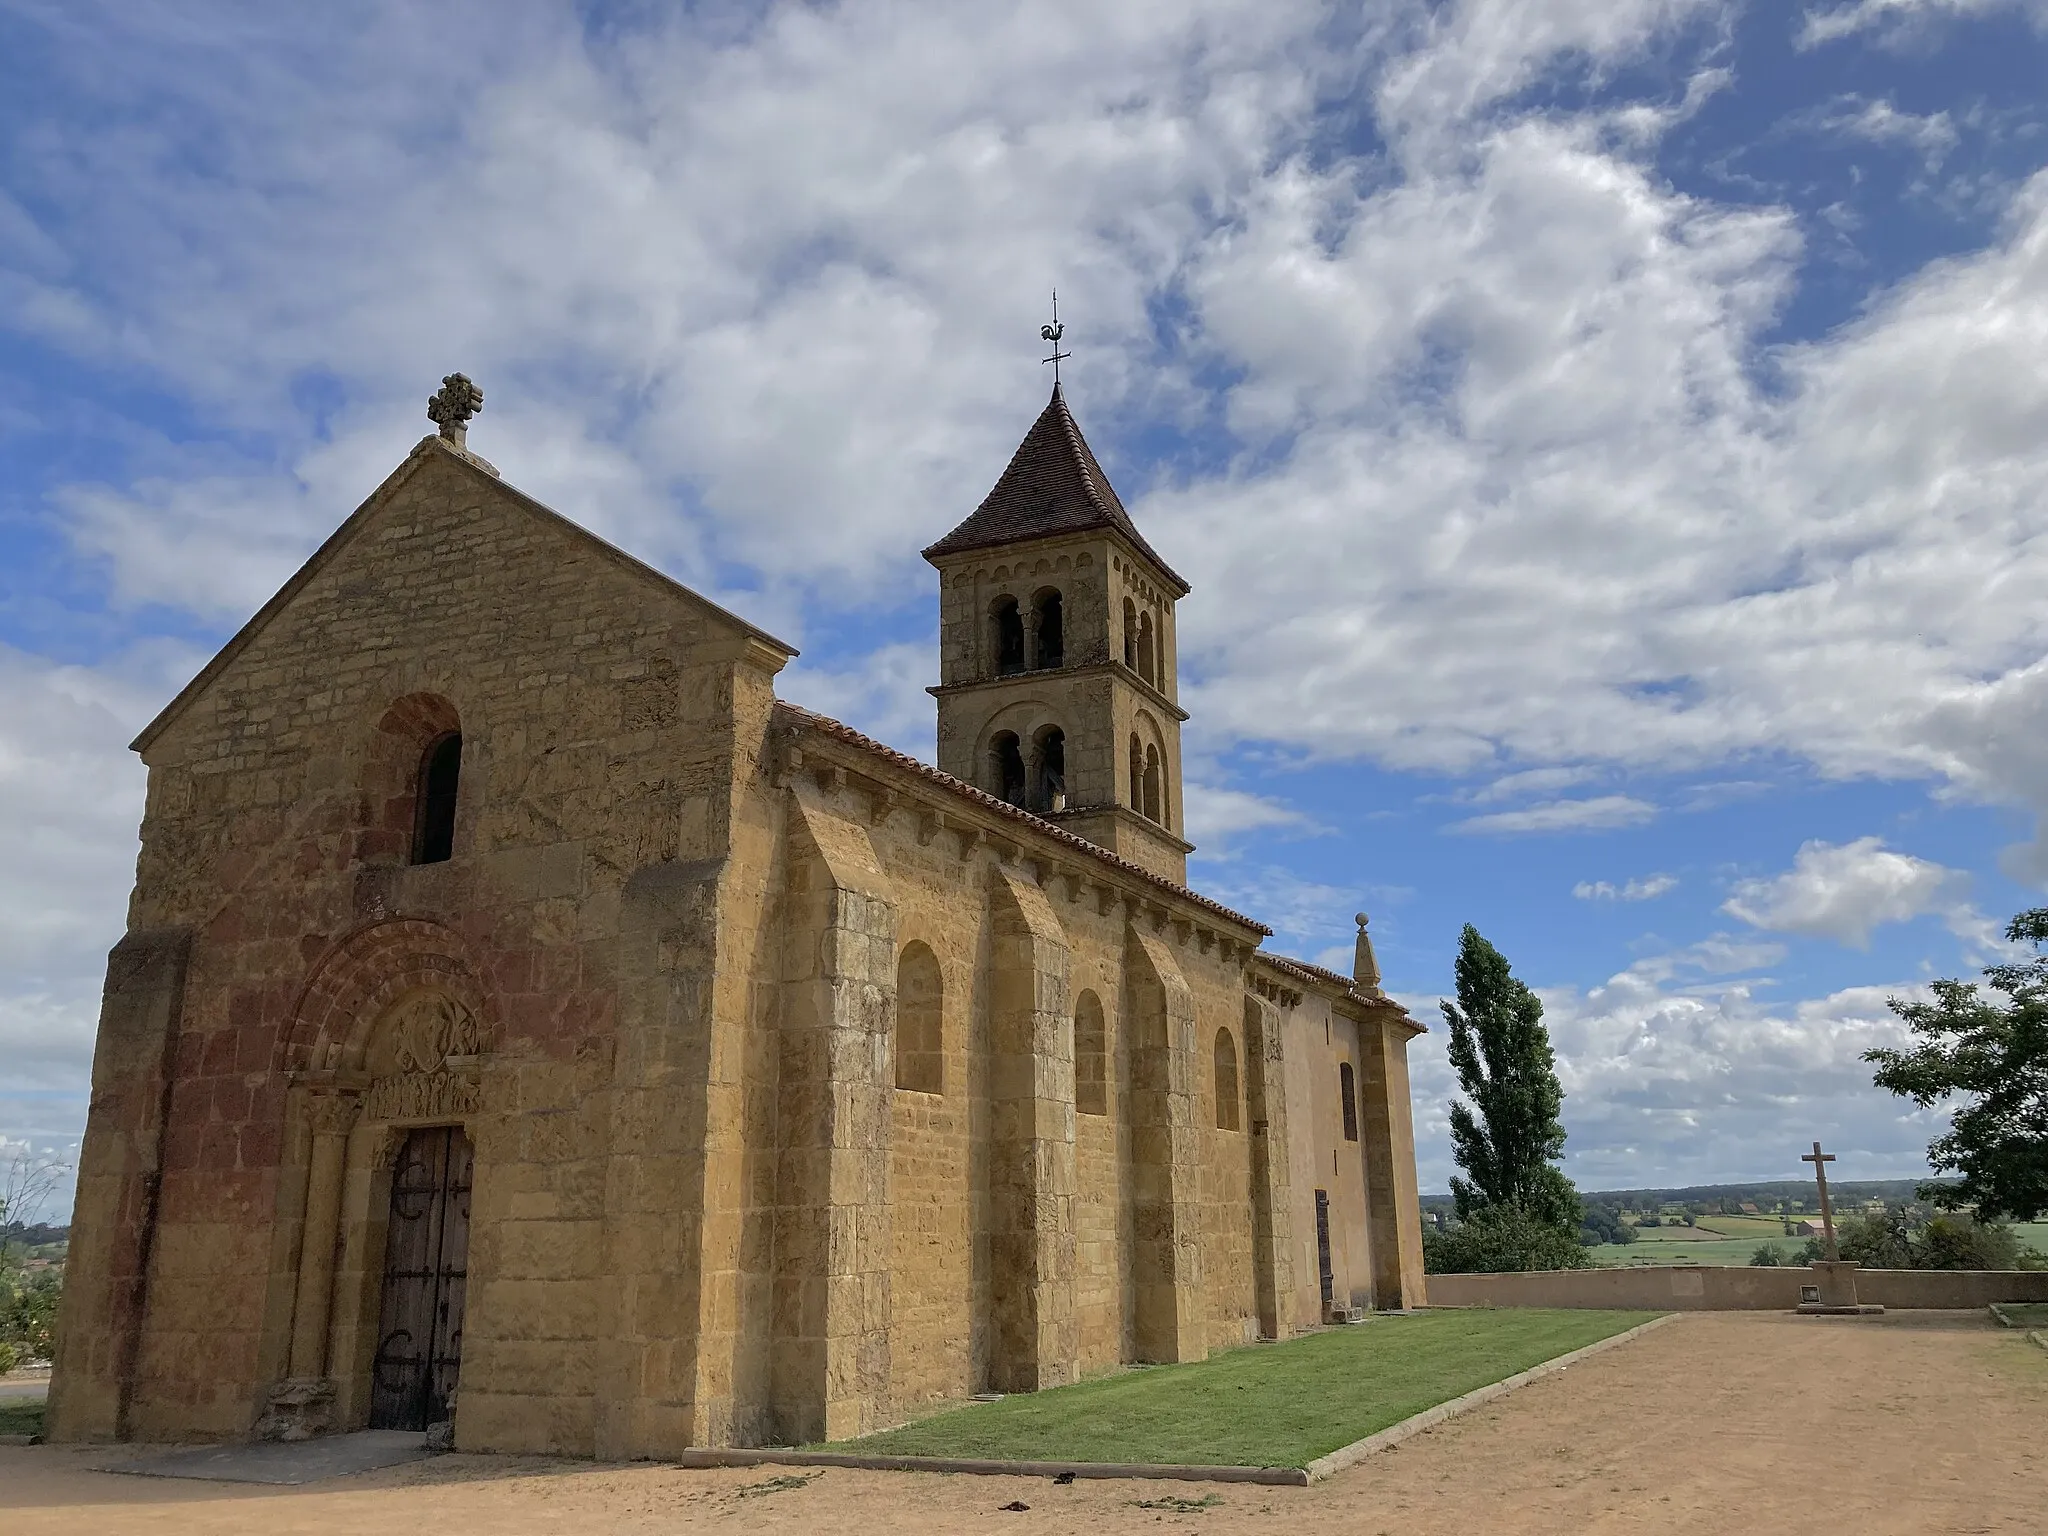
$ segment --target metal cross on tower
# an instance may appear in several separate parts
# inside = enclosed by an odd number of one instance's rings
[[[1040,361],[1052,364],[1055,369],[1055,384],[1057,389],[1060,382],[1060,362],[1072,354],[1060,350],[1059,345],[1064,329],[1058,320],[1057,303],[1057,292],[1055,288],[1052,292],[1052,324],[1041,326],[1041,338],[1052,345],[1052,354]]]
[[[1837,1262],[1839,1257],[1824,1164],[1837,1160],[1833,1154],[1823,1154],[1820,1143],[1816,1140],[1811,1154],[1802,1156],[1801,1160],[1815,1164],[1819,1202],[1823,1226],[1826,1258],[1830,1262]]]

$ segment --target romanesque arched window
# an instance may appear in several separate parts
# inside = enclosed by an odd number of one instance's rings
[[[1348,1062],[1340,1064],[1340,1090],[1343,1136],[1346,1141],[1358,1141],[1358,1117],[1355,1074],[1353,1066]]]
[[[997,675],[1010,675],[1024,671],[1026,666],[1024,626],[1017,602],[1014,597],[1004,597],[997,600],[992,610],[993,644]]]
[[[990,791],[1005,801],[1021,809],[1026,805],[1027,787],[1026,768],[1019,740],[1015,733],[1005,731],[993,736],[990,746]]]
[[[1063,665],[1064,655],[1063,597],[1058,589],[1046,589],[1033,599],[1035,639],[1036,647],[1034,665],[1038,668],[1056,668]]]
[[[1147,612],[1140,618],[1136,669],[1140,676],[1155,687],[1159,686],[1159,678],[1155,670],[1155,644],[1151,614]]]
[[[944,1092],[943,1025],[943,976],[934,952],[922,942],[913,942],[903,949],[897,972],[895,1052],[895,1084],[898,1089],[929,1093]]]
[[[449,731],[430,740],[421,757],[417,777],[413,863],[426,865],[451,859],[459,788],[462,740],[460,732]]]
[[[1138,734],[1132,733],[1129,743],[1129,802],[1131,810],[1143,814],[1143,747]]]
[[[1034,761],[1036,792],[1033,798],[1033,809],[1043,812],[1065,811],[1067,804],[1067,770],[1063,730],[1056,725],[1044,727],[1034,739]]]
[[[1145,748],[1145,762],[1143,780],[1143,815],[1164,826],[1164,817],[1162,812],[1160,755],[1156,744],[1147,744]]]
[[[1108,1114],[1108,1045],[1105,1015],[1100,1002],[1093,991],[1083,990],[1075,1004],[1074,1037],[1077,1111],[1084,1114],[1103,1115]]]
[[[1123,601],[1123,626],[1122,630],[1123,656],[1125,665],[1133,670],[1137,667],[1138,622],[1136,604],[1127,596]]]
[[[1217,1030],[1213,1051],[1214,1060],[1215,1127],[1222,1130],[1235,1131],[1240,1129],[1240,1093],[1237,1049],[1231,1031],[1227,1027]]]

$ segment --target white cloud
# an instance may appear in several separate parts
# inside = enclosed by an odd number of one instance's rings
[[[2048,174],[2021,185],[1995,238],[1875,294],[1855,324],[1798,346],[1767,343],[1800,278],[1805,234],[1791,209],[1681,194],[1651,164],[1657,136],[1726,81],[1718,66],[1690,70],[1686,96],[1585,108],[1528,87],[1564,75],[1610,80],[1732,14],[1719,0],[1392,0],[1350,37],[1312,0],[777,7],[742,20],[714,11],[601,35],[569,7],[444,4],[433,34],[408,10],[250,13],[27,0],[87,108],[15,159],[0,227],[0,326],[149,389],[229,441],[203,452],[112,421],[124,470],[56,497],[61,526],[136,613],[166,602],[211,620],[243,615],[426,431],[421,398],[450,367],[478,376],[490,399],[473,441],[517,483],[800,643],[808,621],[929,598],[915,550],[978,501],[1040,398],[1039,295],[1056,278],[1070,312],[1075,403],[1151,539],[1197,584],[1180,617],[1185,701],[1207,741],[1269,741],[1295,754],[1496,778],[1458,831],[1496,834],[1639,825],[1656,813],[1642,798],[1561,793],[1625,770],[1698,770],[1776,754],[1828,776],[1925,777],[1954,793],[2048,810],[2048,373]],[[45,666],[18,661],[24,708],[77,709],[75,738],[0,731],[30,787],[3,828],[24,926],[6,962],[82,1056],[100,949],[117,928],[133,833],[133,764]],[[865,661],[805,661],[785,691],[925,752],[929,648],[888,640]],[[1335,889],[1251,890],[1252,911],[1285,910],[1297,944],[1336,945],[1356,900]],[[1143,427],[1185,431],[1209,457],[1148,487],[1117,450]],[[1865,2],[1807,13],[1811,40],[1982,6]],[[1281,809],[1218,782],[1199,809],[1214,827],[1273,825]],[[1337,98],[1370,115],[1379,147],[1352,155],[1316,114]],[[2048,873],[2048,832],[2013,868]],[[1937,131],[1866,114],[1865,132]]]
[[[1903,145],[1919,153],[1933,169],[1959,142],[1959,134],[1946,110],[1923,115],[1900,111],[1889,101],[1849,97],[1814,119],[1817,128],[1874,143]]]
[[[1186,836],[1212,858],[1226,854],[1232,838],[1255,832],[1311,833],[1319,830],[1314,820],[1281,800],[1200,781],[1188,781],[1182,790]]]
[[[1843,1149],[1842,1178],[1923,1175],[1926,1144],[1945,1126],[1944,1114],[1922,1111],[1873,1087],[1863,1051],[1905,1042],[1907,1029],[1885,1005],[1889,995],[1920,996],[1914,985],[1857,987],[1797,1002],[1774,1004],[1758,998],[1769,979],[1735,974],[1773,963],[1772,946],[1710,945],[1645,959],[1591,989],[1539,987],[1565,1093],[1566,1170],[1586,1189],[1700,1182],[1704,1178],[1797,1178],[1799,1151],[1816,1136]],[[1439,1029],[1410,1045],[1422,1186],[1442,1189],[1450,1174],[1447,1108],[1456,1088]],[[1434,1023],[1435,999],[1403,999],[1417,1016]]]
[[[1655,818],[1656,806],[1626,795],[1609,795],[1584,799],[1551,801],[1518,810],[1485,814],[1450,823],[1446,831],[1469,835],[1507,835],[1610,830],[1641,825]]]
[[[1654,899],[1677,887],[1679,879],[1667,874],[1659,873],[1638,879],[1632,878],[1619,887],[1607,881],[1581,881],[1573,886],[1573,895],[1582,900],[1637,902]]]
[[[1740,880],[1721,909],[1757,928],[1832,940],[1867,949],[1872,929],[1885,924],[1905,922],[1929,912],[1951,912],[1967,906],[1958,895],[1965,878],[1960,871],[1889,848],[1875,835],[1839,845],[1810,840],[1797,851],[1792,869],[1775,877]]]
[[[1896,40],[1941,21],[2011,11],[2033,18],[2037,24],[2048,23],[2048,5],[2041,0],[1854,0],[1850,3],[1806,10],[1795,46],[1806,49],[1864,32],[1877,32],[1883,40]]]

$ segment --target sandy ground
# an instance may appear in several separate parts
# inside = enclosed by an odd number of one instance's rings
[[[12,1536],[87,1533],[217,1536],[362,1533],[366,1536],[521,1536],[689,1531],[888,1532],[895,1536],[964,1531],[1273,1533],[1277,1536],[1489,1536],[1493,1533],[1732,1532],[1981,1533],[2048,1529],[2048,1352],[1974,1314],[1903,1314],[1877,1319],[1803,1319],[1771,1314],[1695,1314],[1442,1426],[1323,1484],[1304,1489],[1151,1482],[1078,1482],[824,1470],[793,1488],[762,1487],[789,1469],[698,1470],[456,1456],[293,1491],[131,1477],[87,1470],[110,1453],[67,1447],[0,1448],[0,1528]],[[1198,1511],[1143,1506],[1140,1501],[1216,1499]]]

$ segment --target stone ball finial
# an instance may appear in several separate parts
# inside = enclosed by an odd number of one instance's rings
[[[442,436],[459,446],[463,443],[468,422],[483,407],[484,392],[465,375],[458,372],[445,376],[440,390],[427,401],[427,416],[440,430]]]
[[[1355,914],[1358,931],[1355,944],[1353,977],[1357,987],[1371,995],[1379,995],[1381,976],[1372,941],[1367,930],[1368,916],[1363,912]]]
[[[1356,925],[1362,930],[1368,926],[1369,919],[1366,913],[1361,912],[1354,914]]]

